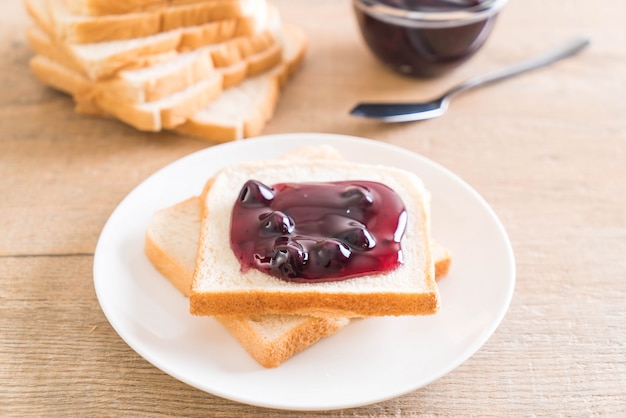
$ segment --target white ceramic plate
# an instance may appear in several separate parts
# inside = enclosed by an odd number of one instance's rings
[[[95,252],[94,279],[97,296],[104,313],[115,330],[137,353],[166,373],[201,390],[229,399],[258,406],[296,410],[322,410],[355,407],[385,400],[416,390],[447,374],[475,353],[493,333],[505,314],[514,291],[515,269],[513,252],[505,231],[492,209],[471,187],[453,173],[423,157],[382,142],[338,135],[312,134],[288,134],[257,138],[212,147],[187,156],[161,169],[135,188],[117,207],[104,227]],[[188,301],[155,270],[143,252],[144,232],[154,212],[200,192],[205,181],[220,167],[243,160],[272,158],[302,144],[332,144],[349,160],[392,165],[418,173],[432,193],[433,237],[454,253],[451,273],[439,283],[442,305],[440,312],[428,317],[371,318],[356,321],[337,333],[321,341],[274,369],[265,369],[256,363],[221,325],[211,318],[194,317],[188,314]]]

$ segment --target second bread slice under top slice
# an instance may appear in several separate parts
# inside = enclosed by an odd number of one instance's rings
[[[337,317],[351,317],[401,315],[424,315],[436,313],[439,306],[438,290],[435,281],[430,239],[429,196],[420,179],[412,173],[390,167],[337,161],[312,160],[295,164],[288,161],[258,161],[241,163],[224,169],[213,178],[203,201],[204,211],[197,262],[190,297],[190,312],[197,315],[252,314],[267,314],[279,313]],[[401,266],[387,273],[368,275],[344,280],[319,283],[295,283],[282,280],[252,268],[244,272],[230,247],[230,222],[233,205],[243,184],[251,178],[269,185],[282,182],[323,182],[349,180],[368,180],[385,184],[396,192],[404,203],[408,216],[407,228],[401,243],[405,261]]]

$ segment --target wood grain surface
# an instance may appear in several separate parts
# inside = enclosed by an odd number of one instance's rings
[[[379,404],[347,410],[298,414],[313,417],[488,416],[626,416],[626,25],[626,4],[623,0],[587,1],[510,0],[486,45],[470,62],[451,74],[436,80],[416,81],[393,74],[377,63],[362,45],[348,0],[291,1],[275,0],[285,22],[297,24],[306,30],[310,43],[306,61],[283,94],[275,115],[263,133],[322,132],[363,136],[403,147],[443,164],[473,185],[496,210],[508,232],[516,254],[517,282],[511,308],[493,336],[473,357],[449,374],[422,389]],[[214,144],[169,133],[143,133],[114,121],[76,115],[70,98],[39,84],[29,71],[28,60],[34,55],[23,35],[30,22],[19,0],[4,0],[0,6],[0,416],[149,416],[280,417],[294,414],[239,404],[196,390],[158,370],[129,348],[109,325],[98,304],[93,287],[93,255],[98,236],[112,210],[129,191],[157,169],[185,155]],[[346,113],[358,100],[416,100],[430,98],[456,82],[524,58],[582,32],[592,38],[592,46],[572,60],[458,97],[444,117],[422,123],[387,125],[354,119]]]

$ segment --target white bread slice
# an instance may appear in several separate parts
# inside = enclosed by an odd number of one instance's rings
[[[92,88],[92,83],[79,73],[71,70],[60,64],[56,61],[45,56],[37,55],[30,59],[29,64],[32,72],[43,84],[70,95],[88,96]]]
[[[211,62],[199,52],[183,53],[177,60],[169,60],[147,68],[120,72],[116,78],[104,82],[91,83],[79,74],[65,67],[49,57],[38,56],[32,59],[31,67],[35,75],[44,83],[74,96],[77,103],[77,112],[98,115],[97,109],[114,116],[140,130],[155,131],[174,128],[218,97],[222,89],[241,82],[248,74],[249,62],[261,63],[267,69],[280,65],[283,49],[279,46],[247,57],[232,66],[215,71],[211,69]],[[262,128],[266,120],[266,113],[263,113]]]
[[[160,32],[160,16],[159,11],[134,13],[106,16],[96,18],[77,15],[68,10],[64,0],[46,0],[47,9],[57,39],[67,42],[78,43],[89,43],[149,36]]]
[[[430,241],[429,196],[420,179],[412,173],[390,167],[337,161],[317,160],[301,161],[297,164],[278,160],[244,162],[221,170],[208,183],[202,202],[204,207],[199,248],[190,299],[190,312],[195,315],[301,314],[315,316],[342,317],[424,315],[436,313],[439,307],[439,295],[435,280]],[[405,263],[388,273],[368,275],[341,281],[317,283],[296,283],[283,281],[252,268],[244,272],[230,248],[230,218],[233,205],[243,184],[251,178],[269,185],[285,181],[294,182],[319,182],[349,180],[368,180],[382,183],[394,190],[403,201],[408,215],[408,226],[401,241]]]
[[[66,6],[71,12],[79,15],[92,16],[97,16],[145,11],[156,10],[171,6],[202,2],[203,1],[216,1],[214,0],[65,0]]]
[[[97,16],[155,10],[164,8],[170,6],[194,3],[212,0],[65,0],[66,7],[73,13],[80,15],[91,16]]]
[[[104,15],[95,17],[76,14],[67,8],[64,0],[46,0],[48,13],[54,29],[55,38],[64,42],[82,44],[144,37],[180,28],[200,25],[220,20],[251,16],[261,11],[266,5],[264,0],[219,0],[198,2],[124,14]],[[28,0],[32,2],[41,0]]]
[[[252,36],[235,38],[214,47],[204,47],[190,52],[174,53],[166,53],[159,55],[150,55],[146,57],[156,61],[151,65],[134,69],[119,71],[114,77],[94,83],[94,95],[104,95],[116,100],[123,100],[131,102],[140,102],[157,100],[189,87],[210,75],[215,62],[226,64],[231,63],[227,60],[235,61],[226,67],[222,67],[225,76],[224,88],[237,84],[257,67],[267,69],[277,65],[281,58],[282,47],[268,31]],[[38,53],[77,72],[81,72],[82,65],[51,42],[49,37],[36,28],[31,28],[28,33],[28,39]]]
[[[35,51],[82,73],[92,80],[99,80],[111,77],[120,70],[144,67],[169,59],[174,59],[179,51],[187,51],[209,45],[204,50],[218,66],[229,66],[248,56],[269,48],[275,44],[280,35],[281,28],[280,17],[276,8],[269,6],[248,19],[222,20],[208,24],[164,32],[141,38],[79,45],[56,40],[54,27],[41,4],[42,0],[25,0],[27,9],[37,24],[37,28],[30,28],[27,32],[27,39]]]
[[[270,7],[266,7],[249,16],[244,16],[236,18],[219,20],[195,26],[184,27],[175,32],[180,32],[180,39],[177,49],[181,51],[196,49],[203,46],[215,44],[237,37],[247,36],[259,33],[269,28],[268,23],[274,10]],[[39,28],[44,31],[50,39],[56,39],[56,29],[50,18],[46,2],[48,0],[23,0],[27,11]]]
[[[347,324],[347,318],[320,318],[292,315],[260,315],[258,316],[221,316],[217,318],[236,338],[254,359],[265,367],[276,367],[318,340],[335,332]],[[188,297],[191,287],[201,225],[201,202],[199,197],[192,197],[182,202],[156,212],[146,230],[145,243],[145,253],[156,268],[184,295]],[[343,157],[334,147],[324,146],[302,146],[283,154],[280,158],[290,161],[313,159],[341,161]],[[437,280],[447,274],[451,261],[451,253],[444,247],[433,242],[433,250]]]
[[[65,0],[66,7],[73,13],[78,15],[93,16],[120,14],[159,9],[167,6],[173,2],[166,0]]]
[[[276,70],[276,71],[281,88],[300,66],[305,56],[308,45],[307,38],[303,30],[296,26],[292,25],[283,25],[283,67]]]
[[[153,36],[125,41],[113,41],[96,44],[78,45],[61,45],[51,43],[47,34],[37,27],[27,28],[27,40],[36,53],[56,60],[68,67],[80,72],[90,80],[99,80],[107,78],[122,70],[145,67],[176,57],[176,49],[180,42],[181,35],[179,31],[164,32]]]
[[[282,65],[268,72],[245,80],[240,86],[226,90],[213,102],[193,115],[183,124],[177,127],[176,131],[180,133],[217,142],[226,142],[259,135],[273,115],[280,95],[280,88],[295,71],[301,63],[306,51],[306,38],[301,30],[293,26],[285,25],[283,32],[284,45],[282,55]]]
[[[136,75],[138,70],[122,72],[120,76],[112,81],[94,84],[78,73],[47,57],[37,56],[31,60],[31,68],[36,77],[45,84],[72,95],[76,101],[76,112],[93,115],[102,114],[112,115],[132,126],[140,130],[155,131],[174,128],[183,123],[191,116],[217,98],[225,86],[241,82],[247,75],[247,60],[262,56],[268,69],[280,63],[281,55],[271,49],[254,55],[230,67],[204,73],[198,71],[193,61],[191,67],[185,67],[190,73],[188,78],[180,77],[180,71],[170,80],[166,74],[160,78],[156,77],[159,73],[152,68],[144,70],[151,75],[133,80],[130,74]],[[180,87],[187,88],[165,96],[163,95]],[[205,78],[194,83],[195,73]],[[158,100],[138,102],[128,100],[140,100],[149,98]]]
[[[266,14],[268,6],[265,0],[214,0],[210,1],[193,2],[175,5],[162,9],[161,16],[161,30],[166,31],[175,29],[200,25],[205,23],[227,19],[249,16],[262,15]]]
[[[29,15],[34,21],[39,28],[44,31],[47,36],[54,38],[55,34],[55,30],[48,11],[47,0],[23,0],[24,7]]]
[[[276,367],[322,338],[331,335],[349,323],[349,318],[321,318],[293,315],[259,315],[257,316],[217,316],[217,320],[222,323],[256,361],[265,367]],[[146,231],[145,244],[146,255],[158,271],[165,277],[184,295],[188,297],[192,281],[201,222],[201,212],[200,199],[195,196],[184,201],[159,211],[154,214],[151,222]],[[436,278],[439,279],[447,274],[451,261],[451,256],[448,250],[433,242]]]
[[[148,257],[158,270],[185,296],[189,296],[192,283],[201,225],[201,204],[200,197],[194,196],[176,204],[158,211],[153,216],[151,222],[146,231],[145,251]],[[451,252],[436,241],[431,241],[436,280],[443,278],[449,271],[452,259]],[[236,316],[240,319],[245,319],[245,316]]]
[[[148,102],[158,100],[191,87],[212,75],[217,64],[223,76],[222,85],[224,89],[241,82],[247,77],[254,74],[253,70],[258,66],[265,70],[277,66],[281,60],[282,46],[267,32],[256,36],[236,38],[225,42],[217,47],[204,47],[193,51],[181,53],[175,57],[148,67],[119,72],[114,78],[95,83],[94,94],[105,99],[134,103]]]
[[[155,213],[146,232],[146,252],[149,258],[184,296],[189,296],[201,227],[201,202],[200,197],[192,197]],[[281,155],[280,160],[295,161],[313,159],[323,159],[333,161],[342,161],[343,157],[335,148],[327,145],[318,146],[301,146]]]
[[[236,316],[219,316],[215,318],[225,326],[255,360],[265,367],[276,367],[322,338],[332,334],[349,323],[348,318],[321,318],[293,315]],[[151,222],[146,231],[145,244],[145,253],[157,270],[162,274],[184,295],[188,297],[192,281],[201,223],[201,212],[200,199],[195,196],[184,201],[159,211],[154,214]],[[433,250],[437,281],[447,274],[451,261],[451,255],[449,251],[433,241]]]
[[[37,78],[45,84],[49,86],[74,96],[78,112],[93,115],[104,114],[113,116],[140,130],[153,131],[159,131],[163,129],[170,129],[182,123],[191,115],[219,96],[222,90],[222,77],[221,73],[214,71],[210,76],[186,89],[156,101],[141,103],[133,103],[121,101],[117,101],[109,96],[93,97],[93,84],[80,75],[43,56],[35,56],[30,62],[31,69]]]
[[[212,72],[209,77],[181,91],[155,101],[142,103],[130,103],[123,101],[119,101],[107,95],[97,96],[96,105],[107,113],[140,130],[149,131],[159,131],[163,129],[171,129],[185,122],[187,118],[217,98],[222,93],[222,75],[218,72]]]
[[[162,99],[175,93],[186,89],[200,82],[213,74],[215,70],[210,56],[200,51],[192,51],[180,54],[174,59],[169,59],[151,66],[131,70],[121,71],[111,79],[93,83],[95,95],[107,97],[127,103],[135,103],[150,102]]]
[[[260,75],[246,80],[240,85],[224,91],[217,99],[198,111],[184,123],[175,128],[177,132],[217,142],[225,142],[246,137],[257,135],[262,131],[267,121],[271,118],[280,94],[279,84],[276,78],[270,75]]]

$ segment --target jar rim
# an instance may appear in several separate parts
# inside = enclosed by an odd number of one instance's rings
[[[458,9],[454,9],[447,11],[424,11],[408,10],[382,3],[377,0],[353,0],[354,7],[363,12],[375,18],[395,25],[408,27],[423,28],[440,28],[451,27],[469,24],[488,19],[499,12],[508,0],[487,0],[482,2],[477,5]]]

